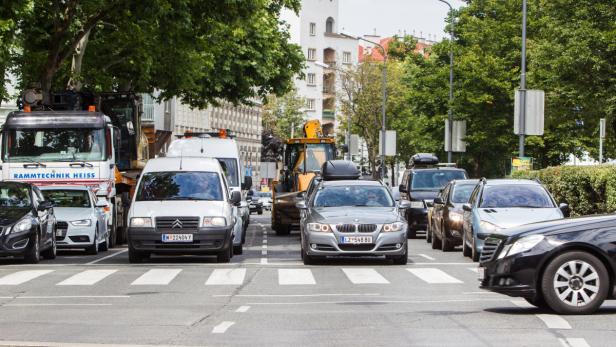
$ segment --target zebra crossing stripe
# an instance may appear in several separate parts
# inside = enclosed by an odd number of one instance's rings
[[[25,271],[20,271],[6,275],[0,278],[0,285],[19,285],[49,273],[53,272],[55,270],[23,270]]]
[[[317,284],[310,269],[278,269],[278,279],[279,285],[312,285]]]
[[[459,283],[463,283],[462,281],[450,275],[439,269],[433,268],[418,268],[416,269],[406,269],[411,273],[419,278],[424,281],[431,284],[444,284]]]
[[[151,269],[132,282],[131,285],[168,285],[183,269]]]
[[[68,278],[61,282],[57,284],[62,286],[69,285],[93,285],[114,273],[118,270],[85,270]]]
[[[246,269],[215,269],[211,274],[205,284],[208,285],[240,285],[243,283],[246,273]]]
[[[370,268],[343,268],[342,270],[350,281],[354,284],[388,284],[391,283],[375,270]]]

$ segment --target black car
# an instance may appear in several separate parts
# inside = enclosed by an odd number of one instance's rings
[[[522,297],[532,304],[541,307],[548,307],[561,314],[588,314],[596,311],[606,298],[615,298],[616,260],[616,215],[564,219],[537,223],[503,230],[496,234],[491,234],[485,241],[480,260],[479,277],[481,281],[481,288],[515,297]]]
[[[247,194],[246,200],[249,205],[249,209],[250,213],[256,212],[260,215],[264,214],[263,213],[263,203],[258,200],[260,199],[256,195],[254,191],[255,190],[249,190]]]
[[[418,230],[427,230],[428,218],[428,207],[438,195],[440,190],[448,183],[455,179],[468,179],[466,171],[458,168],[438,166],[438,158],[431,154],[423,154],[415,154],[410,161],[409,169],[405,170],[399,189],[402,200],[410,201],[411,208],[406,210],[405,215],[409,227],[408,232],[408,238],[415,238]]]
[[[15,182],[0,182],[0,256],[10,256],[23,257],[28,263],[38,263],[41,255],[49,260],[56,257],[56,245],[55,236],[56,223],[51,201],[45,200],[38,188],[30,184]]]

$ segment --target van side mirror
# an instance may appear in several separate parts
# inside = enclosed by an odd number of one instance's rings
[[[242,197],[240,192],[238,191],[233,191],[231,194],[230,199],[230,203],[231,203],[236,206],[239,206]]]
[[[245,176],[244,179],[244,181],[242,185],[242,190],[247,190],[251,189],[252,185],[253,185],[252,178],[251,176]]]
[[[462,205],[464,211],[470,212],[472,211],[472,207],[470,203],[465,203],[464,205],[463,203],[463,207]]]
[[[407,190],[406,185],[404,184],[400,184],[399,187],[399,191],[401,192],[405,192],[406,194]]]

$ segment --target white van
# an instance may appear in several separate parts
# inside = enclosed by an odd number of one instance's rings
[[[226,134],[222,137],[212,134],[191,134],[193,135],[177,139],[171,142],[166,155],[168,157],[203,157],[216,158],[220,163],[227,177],[227,181],[231,190],[241,192],[249,189],[252,185],[252,178],[248,176],[243,176],[244,168],[240,159],[239,150],[237,143],[234,139],[227,136]],[[235,254],[241,254],[246,237],[246,230],[248,226],[250,216],[249,207],[245,200],[245,194],[242,194],[242,201],[240,206],[236,207],[234,212],[236,217],[242,220],[242,224],[236,226],[234,244],[234,250]]]
[[[229,262],[233,254],[233,237],[236,223],[242,223],[233,215],[234,208],[240,203],[241,193],[236,191],[230,192],[226,177],[218,160],[210,158],[179,157],[151,159],[147,164],[139,180],[129,212],[128,245],[130,263],[137,263],[148,258],[150,254],[177,254],[216,255],[218,262]]]

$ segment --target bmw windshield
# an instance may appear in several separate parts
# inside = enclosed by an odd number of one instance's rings
[[[381,186],[363,186],[326,186],[318,190],[313,201],[313,207],[355,207],[359,206],[364,207],[394,207],[394,201],[386,188]]]

